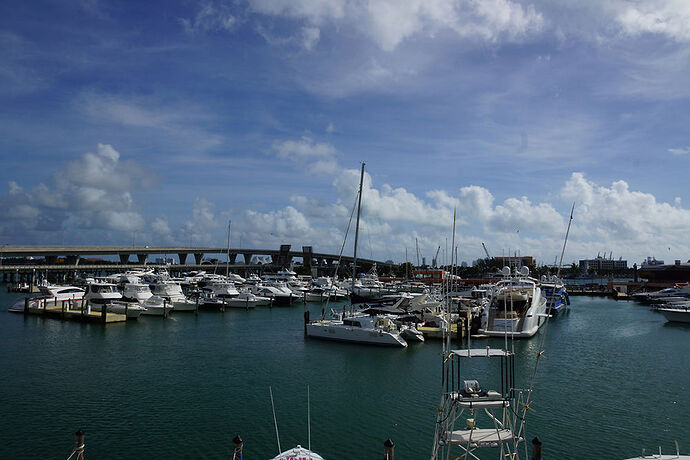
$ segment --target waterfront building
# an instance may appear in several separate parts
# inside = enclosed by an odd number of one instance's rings
[[[579,267],[581,271],[586,272],[590,270],[596,271],[615,270],[623,270],[627,269],[627,261],[620,258],[618,260],[597,256],[596,258],[592,259],[579,260]]]

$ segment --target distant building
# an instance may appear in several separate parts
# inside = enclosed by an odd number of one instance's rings
[[[652,257],[648,257],[642,262],[641,266],[642,268],[652,266],[660,265],[664,265],[664,260],[657,260],[656,258]]]
[[[467,267],[468,265],[468,263],[466,261],[462,261],[461,263],[461,267]]]
[[[627,261],[621,258],[617,260],[610,258],[606,258],[599,256],[593,259],[579,260],[579,266],[580,270],[586,272],[590,270],[596,271],[617,270],[624,270],[628,268]]]
[[[504,257],[493,257],[493,261],[499,261],[504,266],[509,266],[513,267],[520,266],[530,266],[535,265],[535,259],[531,256],[508,256]]]

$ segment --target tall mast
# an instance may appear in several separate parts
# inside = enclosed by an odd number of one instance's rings
[[[227,241],[227,251],[226,272],[226,277],[230,276],[229,275],[229,266],[230,246],[230,235],[231,221],[230,219],[228,224]]]
[[[356,275],[357,259],[357,253],[358,237],[361,206],[364,171],[365,164],[366,163],[362,162],[359,188],[357,213],[355,235],[354,247],[353,264],[352,285],[352,289],[354,292],[354,287]]]
[[[573,215],[575,203],[575,201],[572,206],[569,220],[563,247],[557,271],[557,275],[555,276],[559,277],[562,265],[564,254],[565,251],[571,225],[573,219]]]

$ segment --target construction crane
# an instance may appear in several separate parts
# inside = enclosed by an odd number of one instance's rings
[[[434,264],[434,267],[438,267],[438,257],[441,247],[439,244],[437,251],[433,260]]]
[[[491,259],[491,257],[483,241],[482,244],[484,250],[487,257],[487,259]]]

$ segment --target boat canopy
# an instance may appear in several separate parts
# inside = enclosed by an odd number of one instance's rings
[[[460,357],[488,357],[511,356],[513,353],[500,349],[494,349],[487,347],[486,348],[472,349],[466,349],[452,350],[451,353]]]

